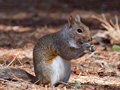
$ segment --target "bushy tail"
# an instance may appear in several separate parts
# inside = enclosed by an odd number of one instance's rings
[[[35,76],[32,75],[27,72],[26,71],[19,68],[7,68],[3,69],[0,69],[0,78],[8,80],[14,80],[21,79],[31,81],[33,84],[35,81]]]

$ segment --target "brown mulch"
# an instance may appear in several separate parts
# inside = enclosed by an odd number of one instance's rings
[[[61,29],[65,23],[67,23],[68,16],[71,15],[75,15],[77,14],[81,16],[81,20],[89,27],[92,35],[93,35],[99,31],[97,30],[104,30],[104,28],[100,26],[100,22],[99,22],[93,18],[93,15],[99,16],[104,12],[107,18],[111,18],[114,22],[114,15],[117,14],[118,16],[119,21],[120,21],[120,17],[119,6],[120,1],[119,0],[115,0],[114,3],[111,1],[107,0],[103,1],[87,0],[84,2],[81,0],[70,0],[69,4],[67,0],[60,0],[62,1],[56,0],[55,1],[51,0],[47,1],[43,0],[38,0],[34,1],[30,0],[29,1],[25,0],[20,0],[22,1],[17,0],[13,2],[11,1],[13,0],[0,0],[0,55],[0,68],[5,68],[9,66],[22,68],[33,75],[34,75],[33,63],[32,58],[32,52],[35,44],[40,37],[46,34],[55,32]],[[86,54],[86,55],[76,60],[72,60],[71,75],[70,80],[64,85],[59,85],[53,89],[56,89],[54,90],[61,89],[68,90],[72,89],[72,90],[76,89],[83,90],[120,90],[120,53],[119,51],[115,51],[112,49],[112,45],[108,44],[102,45],[97,45],[94,41],[93,44],[96,44],[97,49],[95,52]],[[53,90],[49,86],[37,85],[28,81],[22,80],[8,80],[0,79],[0,90],[35,90]],[[70,85],[70,83],[81,83],[81,87],[75,87]],[[82,2],[79,4],[77,3]]]

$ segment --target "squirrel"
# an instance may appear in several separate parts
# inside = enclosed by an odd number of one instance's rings
[[[59,31],[54,33],[48,34],[40,38],[36,44],[33,51],[33,62],[34,66],[35,76],[32,75],[23,70],[18,68],[2,69],[0,71],[0,78],[9,79],[15,78],[14,77],[11,73],[12,71],[16,77],[21,78],[27,80],[31,80],[31,82],[37,82],[37,84],[50,84],[52,88],[53,87],[54,87],[61,82],[65,82],[66,83],[69,79],[71,71],[71,61],[72,59],[76,59],[82,56],[86,53],[95,51],[95,47],[94,45],[90,45],[89,43],[92,39],[90,33],[89,28],[81,22],[80,18],[77,14],[75,17],[71,16],[69,17],[67,25],[66,23],[63,28]]]

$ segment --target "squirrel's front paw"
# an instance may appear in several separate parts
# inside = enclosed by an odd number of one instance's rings
[[[82,43],[82,48],[85,50],[89,50],[90,46],[90,44],[88,43],[84,43],[83,45]]]
[[[96,49],[97,48],[93,45],[91,45],[89,49],[91,51],[89,52],[94,52]]]
[[[88,44],[90,43],[85,43],[83,44],[82,45],[83,50],[84,48],[84,52],[92,52],[96,50],[96,47],[93,45]]]

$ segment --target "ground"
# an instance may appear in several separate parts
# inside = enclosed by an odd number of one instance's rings
[[[36,1],[30,0],[0,0],[0,55],[0,69],[5,68],[9,66],[13,67],[17,67],[21,68],[34,75],[32,56],[32,52],[35,44],[39,38],[46,34],[53,33],[59,31],[67,21],[67,20],[70,15],[74,15],[78,14],[81,18],[81,21],[89,27],[92,36],[101,30],[104,31],[104,28],[101,26],[99,21],[93,18],[94,15],[99,17],[103,12],[108,19],[111,18],[114,22],[114,15],[117,15],[119,20],[120,20],[120,16],[119,7],[120,1],[118,0],[85,0],[87,1],[79,0],[60,0],[62,1],[56,0],[34,0]],[[95,41],[91,43],[96,46],[96,51],[92,53],[89,53],[80,58],[76,60],[72,60],[71,75],[70,79],[66,85],[60,85],[53,89],[57,90],[58,88],[66,90],[72,89],[87,90],[119,90],[120,88],[120,52],[118,51],[114,51],[112,48],[112,44],[108,43],[103,45],[98,44]],[[22,90],[35,90],[48,89],[52,90],[51,88],[47,86],[43,87],[42,85],[37,85],[27,81],[22,80],[12,81],[1,79],[0,80],[0,90],[15,90],[13,89]],[[81,87],[75,87],[67,84],[71,83],[75,83],[75,82],[79,83],[80,82],[81,83]]]

